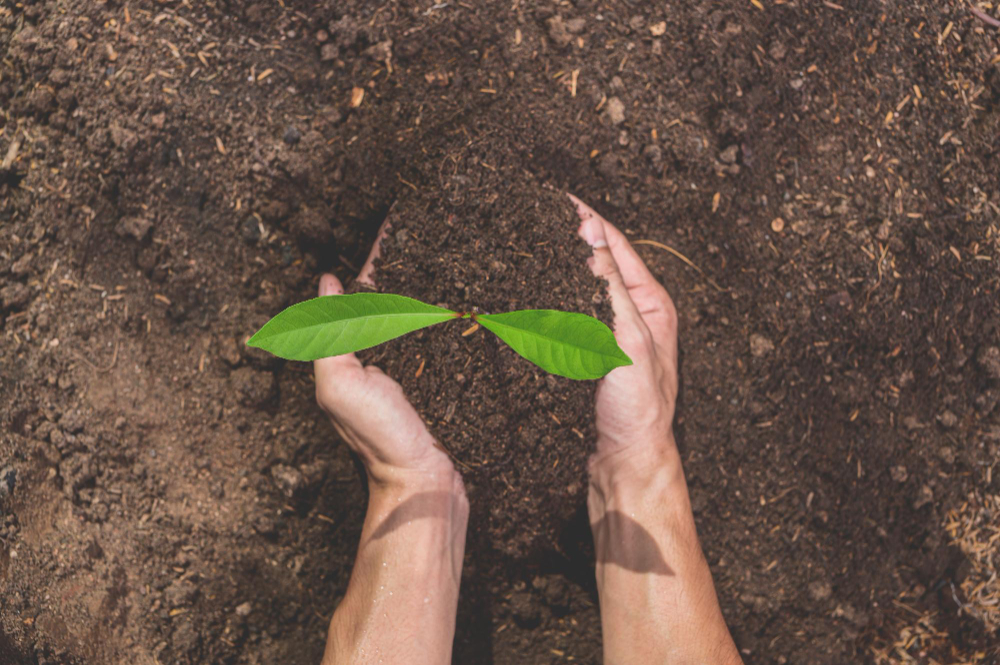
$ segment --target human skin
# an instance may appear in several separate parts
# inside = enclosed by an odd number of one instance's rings
[[[595,407],[598,440],[589,464],[588,508],[594,534],[605,664],[706,663],[728,665],[742,662],[720,612],[710,572],[700,547],[672,427],[677,391],[677,316],[671,299],[618,230],[573,196],[581,221],[580,234],[595,250],[589,264],[596,275],[608,281],[616,339],[635,364],[615,369],[599,382]],[[450,663],[469,507],[460,476],[406,398],[399,385],[374,366],[363,367],[354,355],[319,359],[315,364],[317,399],[344,440],[359,456],[367,471],[370,496],[358,554],[346,594],[331,620],[323,663]],[[321,277],[320,296],[343,293],[342,285],[333,275]],[[358,279],[372,287],[372,261],[378,255],[378,240]]]
[[[672,428],[678,387],[677,314],[669,294],[652,275],[621,232],[577,198],[571,196],[582,222],[578,233],[594,248],[589,264],[595,275],[607,280],[618,344],[633,359],[633,365],[615,369],[598,384],[595,408],[597,437],[596,451],[589,460],[588,510],[593,532],[605,662],[610,665],[645,664],[734,664],[742,662],[722,616],[707,563],[699,544],[685,480]]]

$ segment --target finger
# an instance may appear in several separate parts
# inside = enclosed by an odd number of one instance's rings
[[[388,215],[381,225],[368,257],[357,278],[357,281],[370,287],[375,288],[374,277],[374,260],[380,256],[382,242],[388,234],[390,224]]]
[[[600,221],[610,250],[621,273],[623,281],[633,302],[658,343],[665,343],[669,346],[676,337],[677,327],[676,313],[673,302],[667,291],[652,274],[621,231],[576,197],[570,194],[571,200],[576,204],[578,213],[584,224],[594,224],[594,219]]]
[[[641,311],[646,304],[654,307],[661,306],[664,298],[669,298],[667,292],[651,273],[622,232],[586,204],[571,194],[569,196],[576,205],[578,214],[584,222],[596,217],[603,225],[606,239],[628,289],[636,292],[631,295]]]
[[[606,280],[615,318],[615,327],[616,337],[620,333],[642,332],[645,327],[640,314],[632,300],[616,262],[609,248],[603,225],[598,217],[590,217],[583,221],[578,233],[593,248],[593,255],[587,262],[595,275]]]
[[[354,353],[337,356],[322,358],[314,361],[314,371],[317,388],[317,397],[323,407],[329,408],[333,406],[333,399],[337,393],[350,389],[346,384],[345,378],[350,376],[352,372],[359,372],[363,367]],[[323,274],[320,279],[319,296],[343,295],[343,287],[339,280],[332,274]]]

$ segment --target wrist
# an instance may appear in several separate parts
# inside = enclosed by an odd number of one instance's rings
[[[683,475],[680,457],[671,431],[651,443],[639,442],[609,450],[598,441],[597,451],[588,462],[589,477],[591,490],[606,498],[648,495],[652,492],[661,493],[686,492],[686,485]]]
[[[445,459],[436,463],[414,467],[402,467],[379,463],[365,464],[368,479],[369,495],[372,501],[382,497],[392,497],[394,500],[416,494],[432,494],[445,498],[465,497],[465,489],[461,476],[449,459]]]

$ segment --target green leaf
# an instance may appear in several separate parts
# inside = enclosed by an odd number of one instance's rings
[[[346,295],[323,296],[292,305],[270,320],[246,343],[250,346],[260,348],[285,359],[305,361],[345,354],[372,347],[410,332],[458,317],[457,312],[426,304],[411,298],[391,294],[359,293]]]
[[[550,373],[577,380],[601,378],[616,367],[629,365],[633,362],[618,346],[611,330],[603,323],[588,315],[552,310],[522,310],[502,314],[476,315],[475,319],[509,345],[520,355]]]

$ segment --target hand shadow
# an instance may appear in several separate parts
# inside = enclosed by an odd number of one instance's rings
[[[647,530],[628,515],[618,511],[608,511],[606,515],[591,526],[596,540],[614,540],[622,543],[615,547],[597,547],[599,562],[605,564],[614,564],[631,571],[661,575],[675,575],[673,571],[666,562],[656,542]]]

